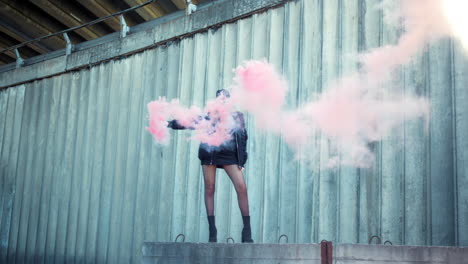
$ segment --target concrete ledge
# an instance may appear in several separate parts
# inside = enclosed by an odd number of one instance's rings
[[[170,243],[144,242],[142,250],[142,258],[141,263],[178,263],[182,264],[195,263],[274,263],[313,263],[321,263],[320,254],[320,244],[257,244],[195,243]],[[367,264],[372,263],[405,264],[438,263],[457,264],[468,263],[468,248],[444,247],[400,246],[368,245],[352,244],[341,244],[333,246],[333,264]]]
[[[122,56],[132,54],[182,37],[186,37],[219,25],[237,20],[261,11],[281,5],[292,0],[222,0],[200,5],[198,10],[190,16],[186,16],[184,11],[180,11],[174,14],[133,27],[129,35],[122,39],[117,32],[95,40],[76,45],[73,53],[67,56],[64,50],[38,56],[25,61],[25,66],[15,69],[13,64],[0,67],[0,89],[56,75],[65,72],[87,67]]]
[[[213,263],[211,264],[220,263],[266,263],[299,263],[320,264],[320,244],[251,244],[201,243],[161,243],[145,242],[143,246],[142,259],[142,263]]]
[[[346,244],[343,244],[334,246],[334,256],[335,263],[359,264],[362,263],[431,263],[451,263],[455,264],[468,263],[468,248],[446,247],[434,247],[412,246],[394,246],[372,245]]]

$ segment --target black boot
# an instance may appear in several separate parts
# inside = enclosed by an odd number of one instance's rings
[[[215,224],[215,216],[208,216],[209,230],[209,242],[217,242],[217,230]]]
[[[250,216],[242,216],[244,225],[244,227],[242,231],[242,243],[253,243],[254,241],[252,240],[251,233],[250,220]]]

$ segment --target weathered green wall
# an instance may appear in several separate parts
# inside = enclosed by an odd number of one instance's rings
[[[156,146],[146,131],[146,103],[161,96],[180,98],[183,104],[201,106],[214,96],[216,90],[231,84],[232,69],[245,60],[266,58],[283,71],[291,86],[287,100],[289,108],[300,106],[314,93],[322,91],[335,78],[358,67],[347,55],[396,41],[398,33],[383,24],[381,12],[371,8],[378,0],[304,0],[290,2],[280,7],[162,46],[119,60],[106,62],[90,68],[24,84],[0,91],[0,169],[1,174],[0,209],[0,263],[71,261],[121,263],[138,262],[143,241],[173,241],[180,232],[186,235],[186,241],[206,241],[208,233],[203,198],[203,185],[196,143],[187,141],[190,131],[175,132],[168,147]],[[394,244],[468,246],[468,76],[468,58],[455,41],[443,40],[436,43],[396,74],[401,80],[405,91],[428,96],[432,104],[431,121],[427,133],[422,122],[410,122],[386,140],[373,146],[378,156],[375,168],[359,170],[347,167],[313,172],[306,166],[293,160],[291,151],[279,137],[257,132],[252,119],[248,117],[249,155],[246,172],[251,209],[253,233],[255,242],[276,242],[280,234],[287,234],[290,242],[306,243],[332,239],[335,243],[366,243],[371,235],[378,235]],[[216,209],[219,241],[231,236],[239,242],[242,225],[235,192],[227,176],[219,170],[216,193]],[[329,150],[324,139],[317,139],[317,148],[325,159]]]

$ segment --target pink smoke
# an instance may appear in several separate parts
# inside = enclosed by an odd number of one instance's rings
[[[218,99],[214,99],[216,100],[209,101],[204,111],[210,119],[208,120],[204,119],[193,127],[197,128],[196,129],[196,133],[194,139],[212,146],[219,146],[231,138],[230,132],[234,127],[234,121],[231,114],[232,110],[232,104]]]
[[[389,82],[393,72],[397,67],[407,64],[433,41],[452,34],[442,9],[442,0],[396,0],[392,10],[384,9],[387,18],[394,17],[393,22],[402,23],[397,25],[403,27],[403,33],[396,44],[377,48],[358,55],[362,65],[361,71],[337,80],[320,95],[318,100],[309,102],[299,109],[287,112],[281,109],[287,89],[283,78],[272,67],[264,62],[247,62],[244,67],[237,68],[233,93],[240,96],[240,106],[254,116],[258,126],[281,135],[285,140],[298,154],[301,159],[316,158],[317,154],[305,155],[299,151],[313,148],[312,140],[321,134],[338,152],[337,156],[332,156],[325,162],[325,166],[348,165],[359,167],[370,167],[373,163],[374,155],[368,145],[373,142],[382,140],[406,121],[422,118],[429,121],[430,106],[427,99],[421,97],[408,95],[403,97],[394,91],[384,91],[380,88]],[[384,1],[380,7],[387,8],[390,1]]]
[[[453,35],[442,10],[442,0],[393,0],[383,2],[380,7],[384,9],[386,18],[394,18],[391,22],[403,28],[403,33],[396,43],[373,49],[358,56],[362,66],[361,71],[339,79],[325,89],[323,94],[319,95],[317,100],[305,103],[303,107],[287,111],[283,109],[286,94],[288,90],[286,80],[275,70],[274,66],[263,61],[248,61],[236,69],[232,91],[232,104],[250,113],[259,128],[282,136],[286,142],[296,151],[296,158],[310,162],[317,158],[320,149],[314,149],[316,138],[322,138],[336,150],[336,155],[332,155],[321,164],[327,167],[346,165],[357,167],[371,167],[374,161],[374,155],[369,147],[369,143],[383,140],[406,121],[420,119],[429,120],[430,106],[426,98],[408,95],[404,97],[392,89],[385,91],[380,89],[391,82],[391,73],[398,67],[408,63],[432,42],[440,38]],[[164,120],[179,119],[184,123],[196,130],[195,139],[214,145],[219,145],[229,138],[228,131],[232,126],[229,116],[233,106],[214,103],[207,106],[203,113],[213,113],[218,121],[214,126],[211,122],[197,119],[201,111],[192,112],[164,101],[148,106],[150,113],[150,130],[157,142],[167,142],[169,135]],[[388,9],[389,3],[395,4],[392,8]]]
[[[233,89],[232,97],[235,104],[256,116],[259,127],[268,130],[279,131],[281,127],[278,121],[287,91],[287,83],[280,74],[278,74],[273,65],[260,61],[247,61],[244,66],[240,66],[236,69],[236,73],[234,79],[235,85]],[[242,87],[242,89],[236,89],[236,87]]]
[[[153,101],[147,104],[147,108],[149,115],[148,120],[149,118],[149,127],[146,127],[147,131],[151,133],[156,141],[166,145],[169,141],[170,135],[167,126],[167,121],[168,113],[167,109],[168,103],[163,99],[161,98],[157,101]]]
[[[230,132],[234,127],[234,122],[231,115],[232,109],[232,104],[218,99],[213,100],[208,102],[206,107],[203,111],[197,107],[186,108],[180,105],[178,100],[174,100],[167,102],[165,98],[159,98],[158,100],[152,101],[147,105],[149,116],[149,127],[146,128],[153,136],[156,143],[167,145],[170,139],[170,135],[167,121],[176,120],[179,125],[183,126],[187,129],[194,130],[195,134],[191,139],[214,146],[219,146],[231,138]]]
[[[339,86],[331,87],[322,95],[318,101],[308,103],[304,108],[303,112],[320,131],[338,150],[343,165],[349,165],[357,167],[368,167],[373,165],[374,155],[369,147],[369,143],[383,140],[406,121],[422,118],[428,121],[430,108],[428,101],[424,98],[413,96],[404,97],[389,94],[382,96],[371,92],[358,84],[363,80],[357,79],[343,79]],[[338,158],[332,158],[327,166],[335,166]]]
[[[398,66],[407,64],[413,59],[415,55],[420,54],[420,51],[425,49],[429,43],[443,37],[451,36],[452,32],[443,10],[443,0],[386,0],[378,6],[383,9],[388,24],[392,26],[401,27],[404,32],[400,37],[395,45],[387,45],[371,50],[360,55],[360,59],[363,65],[363,69],[369,79],[379,82],[385,81],[389,77],[389,73],[395,70]]]
[[[426,99],[408,96],[404,98],[393,95],[382,95],[380,90],[372,90],[361,75],[356,75],[338,80],[333,84],[315,101],[308,102],[302,107],[292,111],[283,110],[283,104],[287,89],[287,84],[273,66],[265,62],[255,61],[249,61],[243,66],[237,68],[232,94],[241,108],[247,111],[254,117],[257,127],[282,136],[285,140],[297,153],[296,158],[310,162],[312,158],[318,158],[316,154],[305,155],[300,151],[311,150],[318,151],[313,144],[313,139],[320,135],[324,136],[337,150],[340,158],[333,156],[323,163],[325,167],[333,167],[340,164],[358,167],[370,167],[374,161],[374,156],[367,144],[384,139],[391,131],[399,126],[405,121],[420,118],[429,119],[429,105]],[[261,85],[261,89],[254,88]]]

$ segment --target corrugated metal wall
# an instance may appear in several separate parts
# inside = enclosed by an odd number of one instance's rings
[[[284,6],[163,46],[120,60],[7,89],[0,92],[0,151],[1,156],[0,237],[1,246],[0,263],[71,261],[121,263],[138,262],[142,241],[173,241],[179,232],[185,234],[187,241],[206,241],[208,232],[203,197],[203,184],[196,143],[187,141],[190,131],[174,132],[169,147],[156,146],[146,131],[146,103],[160,96],[179,98],[184,104],[202,106],[219,88],[229,86],[233,74],[232,69],[245,60],[266,58],[280,68],[287,78],[291,88],[287,100],[289,108],[298,107],[338,76],[357,69],[356,63],[349,59],[348,54],[395,42],[399,33],[384,26],[381,13],[371,7],[379,0],[302,0],[288,3]],[[396,74],[405,87],[404,91],[428,96],[432,104],[431,123],[427,134],[421,121],[409,123],[386,141],[373,145],[379,160],[373,169],[355,169],[347,167],[313,172],[306,166],[293,160],[291,151],[278,137],[257,132],[252,119],[248,119],[249,143],[249,159],[246,170],[254,238],[255,242],[274,243],[282,233],[288,235],[290,242],[306,243],[332,239],[335,243],[366,243],[371,235],[378,235],[394,244],[468,246],[468,59],[455,42],[443,39]],[[216,200],[218,239],[223,242],[229,235],[239,242],[242,223],[234,189],[226,174],[218,169]],[[316,148],[324,159],[331,150],[323,138],[317,138]]]

